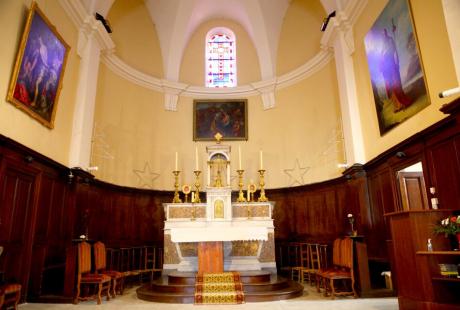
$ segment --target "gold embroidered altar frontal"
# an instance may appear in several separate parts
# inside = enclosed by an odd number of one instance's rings
[[[196,276],[195,293],[195,304],[239,304],[244,303],[244,296],[243,287],[239,273],[235,272],[225,272],[223,273],[205,273]]]

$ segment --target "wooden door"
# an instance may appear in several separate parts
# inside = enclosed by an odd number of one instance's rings
[[[34,218],[36,214],[39,171],[30,166],[27,166],[22,163],[4,158],[0,166],[0,245],[4,246],[4,250],[0,260],[0,270],[5,271],[5,280],[20,283],[22,286],[22,297],[27,291],[31,260],[32,244],[32,239],[34,228]]]
[[[413,210],[419,210],[428,209],[427,198],[425,183],[424,179],[423,172],[407,172],[401,171],[397,174],[400,191],[402,205],[404,211]]]

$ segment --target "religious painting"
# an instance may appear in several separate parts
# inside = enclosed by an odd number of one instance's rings
[[[7,100],[47,127],[53,128],[54,124],[54,119],[60,90],[62,86],[62,80],[69,49],[69,47],[39,8],[35,2],[33,2],[27,18],[24,32],[21,41],[7,96]]]
[[[430,100],[427,89],[415,31],[412,21],[410,6],[407,0],[390,0],[365,37],[365,46],[370,74],[372,87],[381,135],[403,122],[430,104]]]
[[[248,127],[247,120],[247,99],[231,99],[229,100],[194,100],[193,125],[193,139],[196,141],[206,141],[214,140],[217,133],[222,134],[222,140],[247,140]]]

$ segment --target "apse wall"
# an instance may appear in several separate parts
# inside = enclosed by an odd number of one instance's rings
[[[431,104],[398,126],[394,128],[382,136],[380,135],[376,111],[363,39],[387,3],[386,0],[367,1],[367,4],[354,27],[354,37],[355,51],[353,55],[358,93],[358,103],[363,131],[365,152],[367,162],[397,143],[420,131],[446,116],[438,110],[442,104],[452,101],[453,98],[439,99],[438,92],[458,86],[455,73],[455,69],[448,39],[441,1],[411,0],[412,13],[421,54]]]
[[[213,142],[193,142],[193,98],[180,96],[177,112],[165,111],[163,93],[154,91],[135,85],[112,72],[109,68],[102,64],[100,68],[96,102],[95,123],[91,164],[100,167],[95,176],[107,182],[128,186],[171,190],[173,186],[172,171],[174,167],[175,151],[179,153],[179,167],[182,171],[180,184],[192,184],[195,161],[195,146],[199,152],[201,170],[205,170],[205,148]],[[330,62],[311,76],[293,85],[276,91],[276,108],[264,111],[260,96],[241,97],[248,100],[248,141],[227,142],[232,148],[232,176],[236,175],[238,159],[238,146],[242,151],[242,164],[245,171],[245,183],[252,179],[256,182],[259,165],[259,150],[263,150],[264,166],[267,170],[266,179],[267,188],[288,187],[326,180],[342,174],[336,164],[344,162],[337,80],[334,61]],[[198,27],[185,48],[180,70],[180,81],[194,85],[204,85],[204,36],[213,26],[226,26],[234,31],[237,39],[238,75],[239,85],[260,81],[260,66],[255,48],[243,28],[232,20],[208,20]],[[319,31],[321,20],[318,16],[325,15],[320,6],[308,4],[288,11],[288,16],[283,27],[280,42],[289,42],[306,51],[295,50],[291,60],[288,48],[279,48],[277,71],[287,71],[304,63],[319,50],[319,35],[308,36]],[[148,53],[149,47],[154,46],[158,36],[151,36],[151,30],[143,32],[141,28],[114,36],[119,24],[131,25],[130,19],[136,18],[133,24],[146,23],[147,16],[145,7],[139,6],[131,17],[111,12],[109,17],[115,31],[112,37],[117,47],[119,40],[129,40],[146,42],[135,49],[124,48],[123,55],[115,53],[128,63]],[[148,62],[158,62],[162,55],[155,50],[149,56],[157,59]],[[318,10],[307,14],[294,10]],[[236,188],[236,181],[233,177],[232,186]],[[123,6],[112,8],[118,11]]]
[[[54,129],[49,129],[30,117],[25,113],[6,101],[8,89],[21,39],[28,13],[32,1],[0,1],[0,36],[2,40],[0,51],[0,133],[29,147],[63,164],[67,164],[70,146],[70,141],[72,128],[79,62],[79,58],[76,54],[77,39],[78,37],[76,29],[61,6],[54,0],[37,0],[39,7],[71,48],[65,69],[62,86],[55,116]]]

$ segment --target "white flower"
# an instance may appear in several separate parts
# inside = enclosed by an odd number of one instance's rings
[[[347,216],[348,218],[352,218],[353,216],[350,212]]]

